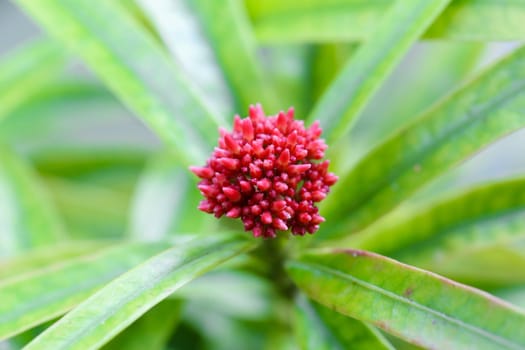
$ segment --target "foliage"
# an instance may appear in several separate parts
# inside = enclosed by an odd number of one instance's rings
[[[481,67],[485,43],[524,40],[525,5],[515,1],[485,0],[370,1],[352,0],[136,0],[89,1],[85,0],[17,0],[13,1],[50,35],[20,46],[0,60],[0,348],[57,349],[282,349],[407,349],[417,347],[447,349],[525,349],[525,325],[525,179],[521,176],[478,184],[473,179],[466,188],[440,192],[454,182],[448,177],[459,164],[494,142],[525,126],[525,48],[516,48],[487,67]],[[260,102],[271,115],[294,104],[297,118],[321,123],[332,160],[331,168],[340,178],[319,210],[326,219],[315,235],[299,237],[280,231],[275,239],[256,239],[231,218],[216,220],[196,209],[201,197],[189,165],[203,165],[219,137],[218,128],[233,126],[233,113],[246,114],[249,105]],[[128,131],[110,131],[110,142],[78,140],[82,134],[97,134],[93,126],[131,125],[136,117],[148,127],[147,139],[121,139]],[[524,152],[516,149],[508,155],[517,162]],[[431,54],[412,55],[427,44]]]

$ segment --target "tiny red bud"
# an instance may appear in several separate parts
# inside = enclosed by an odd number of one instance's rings
[[[288,124],[288,119],[284,112],[279,112],[278,116],[277,117],[277,121],[276,125],[279,130],[284,133],[286,133]]]
[[[253,236],[257,238],[257,237],[261,237],[263,235],[263,231],[261,227],[259,226],[255,226],[257,227],[254,227],[252,231],[253,231]]]
[[[311,223],[315,225],[321,224],[321,223],[325,221],[325,219],[321,216],[317,214],[313,215],[312,218]]]
[[[228,197],[228,199],[234,202],[236,202],[240,200],[241,198],[241,193],[237,190],[231,187],[225,187],[222,189],[224,194]]]
[[[250,119],[247,119],[243,120],[241,125],[243,136],[246,141],[252,141],[254,138],[254,132],[253,125]]]
[[[208,179],[212,178],[214,174],[214,172],[211,168],[207,167],[203,167],[191,166],[188,168],[196,175],[201,178]]]
[[[274,187],[275,188],[277,192],[281,193],[285,192],[288,188],[288,187],[285,183],[281,182],[277,182]]]
[[[296,165],[290,165],[288,168],[288,170],[289,174],[294,175],[301,174],[305,172],[311,168],[311,164],[300,164]]]
[[[256,179],[261,177],[262,175],[262,170],[257,166],[253,164],[250,164],[249,167],[250,171],[250,175],[252,178],[256,178]]]
[[[230,209],[226,214],[227,217],[232,218],[236,218],[240,217],[241,213],[241,208],[237,207],[233,207],[235,208]]]
[[[311,196],[313,201],[318,202],[322,201],[326,196],[326,193],[325,193],[321,191],[314,191]]]
[[[286,202],[283,200],[278,200],[274,202],[273,202],[272,206],[272,210],[275,211],[282,211],[286,206]]]
[[[200,184],[199,183],[198,188],[201,192],[201,193],[207,197],[213,197],[218,195],[219,194],[219,190],[215,186],[211,185]]]
[[[278,218],[274,218],[272,223],[274,228],[278,230],[280,230],[284,231],[288,230],[288,227],[283,220]]]
[[[324,180],[327,185],[330,186],[334,185],[338,180],[338,176],[332,173],[330,173],[325,176]]]
[[[312,217],[307,213],[301,213],[299,216],[299,221],[304,224],[308,224],[312,219]]]
[[[209,213],[213,213],[214,205],[208,201],[206,200],[199,202],[198,209],[200,210]]]
[[[259,190],[264,192],[271,188],[271,183],[268,179],[264,178],[256,183]]]
[[[288,148],[282,152],[276,162],[277,165],[282,168],[286,167],[289,163],[290,159],[290,152]]]
[[[219,158],[218,160],[221,165],[225,168],[229,170],[236,170],[239,168],[240,164],[239,160],[231,158]]]
[[[262,210],[260,206],[256,205],[253,205],[251,208],[251,212],[252,214],[257,216],[261,214]]]
[[[251,192],[252,186],[251,188],[251,184],[247,181],[242,180],[242,181],[239,182],[240,188],[243,193],[246,193]]]
[[[265,212],[261,214],[261,222],[265,224],[271,224],[273,220],[270,212]]]
[[[226,146],[232,153],[237,154],[239,153],[241,149],[238,143],[233,138],[230,134],[226,134],[225,136],[224,134],[224,141]]]

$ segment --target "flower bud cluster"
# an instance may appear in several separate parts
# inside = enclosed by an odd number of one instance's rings
[[[338,180],[337,176],[328,172],[329,160],[321,161],[327,146],[320,137],[322,130],[317,121],[307,130],[302,121],[294,120],[294,112],[293,108],[273,116],[266,117],[260,105],[250,107],[248,117],[243,119],[235,115],[233,133],[220,128],[218,145],[204,167],[189,167],[201,180],[198,187],[205,198],[199,205],[200,210],[213,214],[218,218],[224,215],[231,218],[241,218],[246,231],[252,231],[255,237],[276,238],[276,231],[285,231],[290,229],[294,235],[303,235],[316,232],[324,219],[319,213],[315,204],[325,198],[331,186]]]

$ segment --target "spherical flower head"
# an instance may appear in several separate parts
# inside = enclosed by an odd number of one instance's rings
[[[328,172],[329,160],[322,161],[327,146],[320,137],[322,130],[317,121],[307,130],[302,121],[294,120],[294,111],[291,107],[287,113],[281,112],[274,116],[266,117],[260,105],[249,107],[249,117],[242,119],[235,115],[233,133],[220,128],[218,145],[204,167],[189,167],[201,180],[198,187],[205,199],[200,204],[198,208],[219,218],[224,215],[231,218],[241,218],[246,231],[252,231],[255,237],[276,238],[276,231],[285,231],[289,229],[295,236],[315,233],[324,219],[318,212],[316,204],[325,198],[330,188],[338,179],[336,175]]]

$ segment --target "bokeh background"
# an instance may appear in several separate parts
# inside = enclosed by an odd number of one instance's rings
[[[410,52],[376,96],[365,112],[352,138],[353,142],[349,151],[350,161],[359,157],[382,136],[392,131],[400,124],[400,120],[393,120],[387,108],[394,106],[400,111],[406,111],[407,118],[425,108],[401,87],[409,82],[420,79],[420,75],[433,70],[442,71],[444,81],[447,73],[446,60],[441,63],[428,59],[444,53],[453,45],[460,45],[471,51],[477,46],[481,52],[469,75],[481,69],[517,46],[519,43],[492,43],[483,45],[468,43],[453,43],[433,40],[417,44]],[[81,110],[71,107],[59,124],[55,125],[44,138],[32,134],[28,127],[28,133],[16,141],[16,147],[24,151],[28,151],[50,147],[59,142],[81,146],[86,145],[125,145],[148,149],[156,149],[160,143],[148,129],[123,108],[103,109],[95,100],[90,110]],[[425,199],[429,193],[440,193],[476,183],[506,177],[525,172],[525,130],[521,130],[494,144],[450,173],[438,180],[413,199]],[[0,55],[5,55],[8,51],[25,42],[42,35],[41,30],[23,13],[7,0],[0,0]],[[260,49],[261,59],[268,65],[273,63],[272,49],[287,52],[283,46]],[[283,65],[290,75],[301,73],[292,60]],[[331,52],[335,60],[342,60],[345,56],[344,48]],[[91,75],[79,64],[70,68],[78,74]],[[307,44],[303,48],[293,47],[295,52],[309,49]],[[349,44],[347,50],[351,52],[352,48]],[[420,89],[430,89],[427,85]]]

